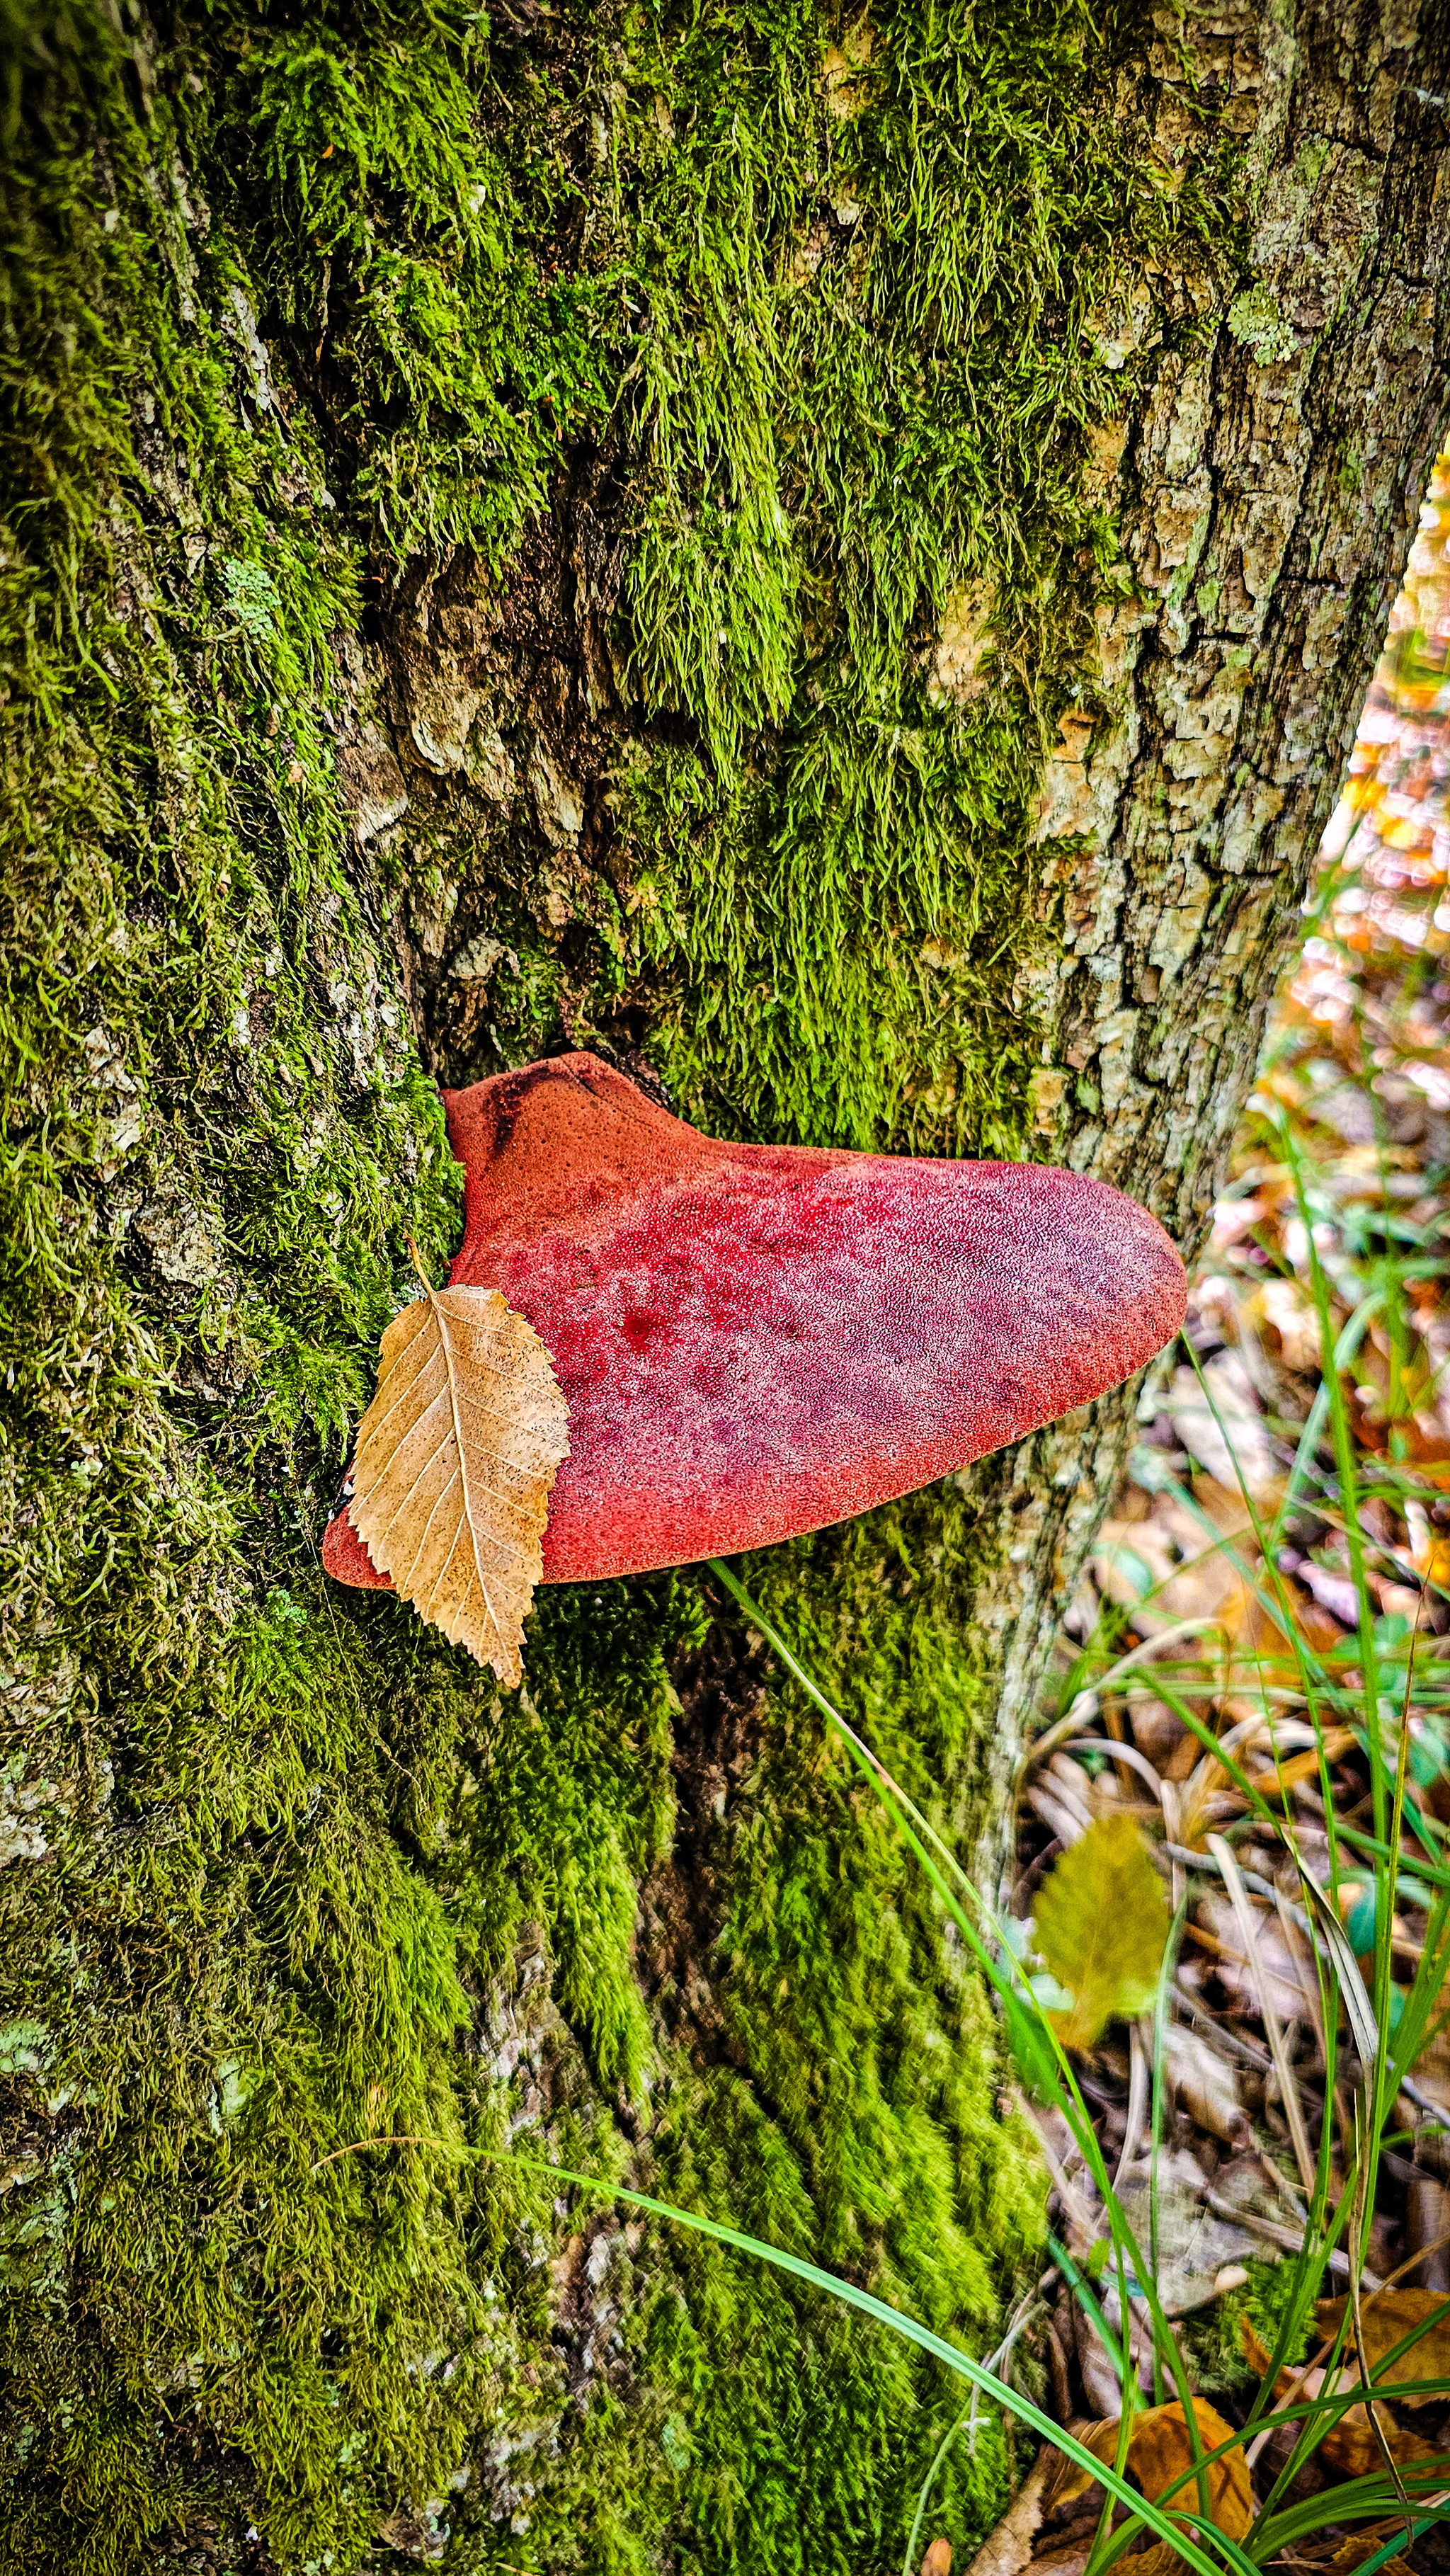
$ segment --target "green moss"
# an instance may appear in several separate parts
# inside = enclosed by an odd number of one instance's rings
[[[1226,325],[1235,339],[1249,347],[1260,365],[1280,362],[1293,356],[1297,344],[1293,327],[1281,314],[1269,286],[1260,282],[1247,288],[1235,298],[1229,309]]]
[[[732,2255],[572,2210],[505,2142],[645,2182],[866,2277],[944,2330],[987,2337],[1003,2272],[1036,2229],[1032,2175],[1000,2128],[995,2035],[911,1872],[818,1729],[691,1576],[543,1596],[530,1628],[528,1687],[506,1701],[393,1601],[331,1591],[315,1553],[412,1233],[436,1269],[456,1236],[459,1195],[383,915],[472,865],[510,901],[527,866],[461,804],[370,875],[342,829],[335,742],[354,712],[350,638],[383,618],[412,554],[464,545],[500,580],[568,454],[608,437],[624,492],[615,874],[569,975],[599,1015],[635,996],[650,1052],[700,1114],[765,1134],[943,1146],[1014,1141],[1037,1041],[1011,990],[1039,938],[1031,801],[1114,545],[1080,480],[1087,429],[1133,390],[1100,359],[1088,317],[1149,259],[1220,222],[1191,172],[1165,192],[1134,129],[1102,114],[1117,44],[1073,5],[884,11],[844,116],[819,79],[834,21],[802,6],[572,17],[539,44],[492,45],[475,10],[220,5],[158,22],[80,1],[7,19],[0,657],[5,692],[3,1525],[9,1705],[0,2066],[7,2116],[4,2566],[126,2576],[166,2557],[308,2569],[414,2556],[446,2525],[450,2566],[771,2574],[892,2565],[949,2398],[918,2361]],[[916,1793],[968,1834],[993,1666],[966,1619],[983,1545],[950,1489],[764,1561],[752,1578]],[[990,594],[981,692],[959,705],[930,676],[942,612],[975,584]],[[498,1051],[552,1042],[565,968],[535,924]],[[942,2511],[966,2538],[1001,2482],[995,2436],[947,2469]]]
[[[846,118],[820,116],[821,24],[808,8],[756,17],[746,46],[728,9],[628,14],[619,100],[620,231],[638,265],[654,326],[627,372],[635,542],[627,589],[633,669],[646,705],[676,712],[694,739],[636,753],[619,792],[638,862],[633,960],[666,970],[656,1038],[681,1089],[765,1133],[1007,1151],[1020,1139],[1034,1036],[1010,1007],[1013,973],[1032,953],[1031,807],[1044,749],[1078,683],[1085,633],[1112,535],[1080,487],[1084,434],[1131,390],[1098,352],[1088,321],[1135,257],[1186,255],[1211,219],[1196,184],[1172,201],[1090,104],[1103,67],[1084,14],[1068,9],[886,11]],[[964,711],[930,684],[930,646],[951,600],[976,582],[994,595],[988,688]]]
[[[188,137],[202,162],[225,172],[232,154],[245,180],[236,205],[251,277],[324,377],[350,505],[398,562],[422,546],[468,544],[498,566],[546,495],[560,440],[602,427],[609,405],[593,344],[597,299],[592,280],[546,270],[537,247],[577,193],[548,143],[542,84],[511,106],[507,155],[479,129],[479,92],[489,86],[485,24],[479,12],[445,5],[370,9],[292,25],[240,7],[225,9]],[[246,222],[249,197],[262,220]]]
[[[1294,2298],[1295,2265],[1252,2262],[1245,2267],[1249,2276],[1245,2284],[1184,2321],[1184,2351],[1196,2386],[1210,2396],[1222,2393],[1239,2402],[1247,2402],[1258,2387],[1259,2372],[1249,2359],[1244,2340],[1246,2328],[1271,2356],[1286,2313]],[[1314,2338],[1312,2305],[1284,2356],[1284,2368],[1293,2369],[1303,2360]]]

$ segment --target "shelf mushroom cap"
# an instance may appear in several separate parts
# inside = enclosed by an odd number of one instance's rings
[[[444,1094],[450,1141],[466,1172],[466,1230],[450,1284],[495,1287],[544,1341],[568,1405],[570,1450],[554,1486],[542,1549],[545,1582],[592,1581],[769,1545],[904,1495],[1070,1411],[1126,1378],[1169,1340],[1184,1317],[1184,1267],[1158,1221],[1114,1188],[1068,1169],[1029,1164],[943,1161],[717,1142],[670,1114],[601,1059],[576,1052]],[[340,1580],[384,1586],[342,1508],[327,1529],[322,1561]]]

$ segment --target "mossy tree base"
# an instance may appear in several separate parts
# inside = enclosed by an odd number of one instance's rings
[[[987,2011],[880,1818],[699,1572],[540,1596],[522,1692],[506,1699],[395,1602],[327,1588],[316,1549],[412,1235],[441,1270],[460,1212],[434,1085],[586,1041],[722,1132],[938,1151],[1053,1150],[1130,1181],[1190,1238],[1253,1058],[1260,1008],[1367,674],[1445,408],[1441,62],[1372,12],[1230,10],[1161,29],[1074,6],[574,12],[417,7],[10,5],[4,179],[5,1186],[3,1906],[4,2566],[90,2575],[404,2565],[754,2576],[892,2569],[951,2398],[925,2368],[771,2275],[561,2195],[532,2158],[635,2181],[836,2265],[979,2345],[1039,2218]],[[993,1869],[1014,1749],[1053,1608],[1111,1480],[1121,1403],[899,1508],[759,1561],[749,1579],[911,1790]],[[940,2521],[965,2543],[1001,2490],[994,2431],[943,2473]]]

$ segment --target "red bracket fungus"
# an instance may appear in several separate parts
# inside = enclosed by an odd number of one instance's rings
[[[1154,1217],[1111,1187],[1068,1169],[1028,1164],[938,1161],[716,1142],[665,1111],[602,1060],[577,1052],[444,1094],[450,1141],[466,1172],[466,1233],[449,1285],[496,1288],[544,1342],[568,1406],[569,1453],[556,1478],[543,1543],[544,1582],[592,1581],[769,1545],[890,1501],[1016,1439],[1119,1383],[1162,1347],[1182,1323],[1186,1279],[1177,1253]],[[386,1587],[342,1508],[325,1533],[323,1564],[343,1582]]]

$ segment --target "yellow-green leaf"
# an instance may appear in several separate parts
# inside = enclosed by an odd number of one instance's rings
[[[1065,2047],[1090,2048],[1110,2018],[1135,2016],[1152,2006],[1169,1927],[1169,1915],[1160,1880],[1140,1832],[1130,1818],[1120,1815],[1100,1819],[1062,1855],[1040,1889],[1035,1903],[1035,1948],[1054,1979],[1073,1999],[1071,2012],[1051,2016]]]

